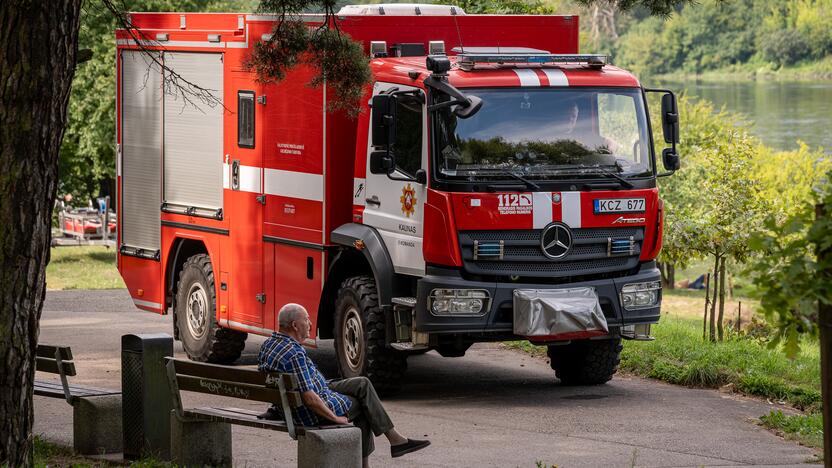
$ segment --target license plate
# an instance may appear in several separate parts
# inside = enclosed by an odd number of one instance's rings
[[[594,213],[615,213],[638,212],[645,212],[645,198],[621,198],[619,199],[598,199],[594,200]]]

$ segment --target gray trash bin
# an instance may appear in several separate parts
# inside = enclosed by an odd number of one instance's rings
[[[162,460],[170,460],[170,414],[173,407],[167,377],[164,358],[173,356],[173,338],[166,334],[146,334],[142,335],[122,335],[122,400],[123,448],[125,459],[136,459],[146,457],[152,457]]]

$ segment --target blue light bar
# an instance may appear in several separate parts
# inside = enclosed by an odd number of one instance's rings
[[[519,53],[513,53],[510,51],[502,52],[494,52],[490,50],[488,52],[472,51],[470,49],[459,52],[458,57],[460,65],[463,69],[472,67],[479,63],[506,64],[553,64],[570,63],[583,64],[595,68],[600,68],[608,63],[608,56],[600,54],[552,54],[545,51],[539,51]]]

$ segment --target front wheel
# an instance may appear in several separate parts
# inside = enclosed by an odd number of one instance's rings
[[[375,280],[368,276],[356,276],[344,281],[339,290],[336,304],[334,337],[339,370],[342,377],[346,378],[364,375],[369,378],[378,392],[388,394],[400,389],[402,377],[407,365],[405,354],[387,347],[385,340],[385,321],[379,306]]]
[[[216,320],[216,295],[213,269],[208,255],[200,254],[190,257],[184,264],[180,275],[174,308],[175,312],[176,328],[184,350],[190,359],[196,361],[229,364],[237,360],[241,354],[248,334],[220,327]]]
[[[551,368],[555,371],[557,377],[564,385],[592,385],[603,384],[610,380],[617,370],[620,362],[620,353],[623,348],[620,338],[601,340],[586,340],[574,341],[568,345],[548,346],[548,353]]]

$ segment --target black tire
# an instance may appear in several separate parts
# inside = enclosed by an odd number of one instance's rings
[[[401,387],[401,381],[407,366],[406,355],[386,346],[385,337],[385,321],[379,306],[375,280],[368,276],[359,276],[346,279],[339,290],[336,304],[334,338],[339,370],[343,378],[355,377],[363,375],[370,379],[379,394],[392,394]]]
[[[233,330],[222,328],[216,323],[216,294],[213,269],[208,254],[198,254],[187,259],[180,274],[174,308],[177,333],[189,358],[194,361],[224,364],[231,364],[239,358],[245,345],[247,334]]]
[[[557,378],[565,385],[594,385],[603,384],[609,381],[617,370],[620,362],[620,353],[623,348],[620,338],[605,340],[586,340],[574,341],[568,345],[548,346],[548,355],[550,359],[550,365],[555,372]]]

